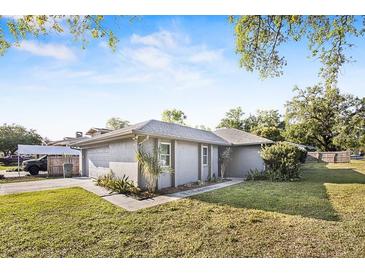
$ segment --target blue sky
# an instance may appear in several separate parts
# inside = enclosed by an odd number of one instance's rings
[[[239,67],[239,57],[235,53],[233,28],[224,16],[145,16],[135,20],[131,23],[128,18],[116,19],[112,17],[108,18],[108,24],[112,24],[120,41],[117,51],[113,53],[102,40],[92,41],[86,50],[82,50],[80,43],[74,42],[69,34],[53,35],[36,40],[31,39],[21,44],[21,48],[13,48],[0,58],[0,123],[17,123],[29,128],[34,128],[43,136],[53,139],[73,136],[76,131],[85,131],[91,127],[104,127],[107,119],[113,116],[120,117],[134,123],[153,118],[160,119],[162,110],[169,108],[177,108],[183,110],[188,116],[187,123],[193,126],[202,124],[214,128],[227,110],[240,105],[247,114],[253,113],[258,109],[277,109],[283,114],[285,102],[295,94],[291,91],[295,85],[303,87],[318,83],[319,62],[306,57],[310,54],[306,48],[306,42],[288,44],[281,48],[281,52],[286,56],[288,64],[282,77],[273,79],[261,80],[256,72],[250,73]],[[365,96],[365,62],[364,41],[358,40],[352,54],[357,62],[346,65],[341,75],[339,85],[344,91],[360,96]]]

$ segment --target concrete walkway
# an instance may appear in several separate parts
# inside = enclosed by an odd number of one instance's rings
[[[145,208],[151,207],[173,201],[199,194],[211,191],[241,183],[244,179],[237,178],[233,178],[229,181],[208,186],[185,191],[169,194],[157,196],[153,198],[144,200],[138,200],[127,196],[123,194],[112,194],[104,188],[95,185],[95,182],[88,178],[72,178],[68,179],[53,179],[40,181],[2,184],[0,184],[0,195],[1,195],[38,191],[74,187],[80,187],[99,196],[115,205],[123,208],[129,211],[134,211]]]

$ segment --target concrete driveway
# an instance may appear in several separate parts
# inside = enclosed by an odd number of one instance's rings
[[[14,183],[0,184],[0,195],[11,194],[36,191],[49,190],[61,188],[76,187],[82,187],[87,184],[95,184],[88,178],[72,178],[66,179],[60,178],[62,179],[54,179],[35,181],[24,182]]]
[[[234,178],[230,181],[194,189],[179,192],[171,194],[160,195],[150,199],[142,200],[138,200],[123,194],[111,194],[109,191],[102,187],[96,186],[94,181],[89,178],[81,177],[76,178],[54,179],[16,183],[0,184],[0,195],[12,194],[48,190],[75,187],[80,187],[88,191],[93,193],[117,206],[129,211],[134,211],[145,208],[151,207],[173,201],[199,194],[234,185],[243,182],[243,179],[239,178]]]
[[[29,172],[21,171],[19,173],[17,172],[6,172],[5,170],[2,170],[1,169],[0,174],[5,176],[5,178],[18,177],[19,177],[20,174],[20,177],[24,177],[30,175]],[[41,171],[38,173],[41,175],[47,175],[47,172]]]

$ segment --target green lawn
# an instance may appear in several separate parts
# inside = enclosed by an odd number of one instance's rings
[[[18,167],[16,166],[5,166],[0,164],[0,171],[3,170],[7,170],[12,169]]]
[[[0,257],[7,257],[365,257],[365,161],[355,161],[350,164],[327,165],[321,164],[305,165],[302,181],[289,183],[249,182],[186,199],[131,213],[118,208],[98,197],[78,188],[0,196]]]
[[[12,183],[25,182],[38,181],[47,180],[51,178],[43,176],[22,176],[18,177],[16,176],[14,177],[9,177],[2,179],[0,179],[0,185],[3,184]],[[59,177],[52,177],[55,178],[61,178]]]

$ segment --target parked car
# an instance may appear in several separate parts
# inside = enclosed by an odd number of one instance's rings
[[[27,160],[23,162],[22,166],[24,171],[26,171],[28,172],[32,175],[38,175],[39,173],[39,171],[47,171],[47,155],[45,155],[38,159]]]
[[[4,164],[5,165],[14,165],[18,163],[18,155],[8,155],[10,156],[5,156],[2,160],[2,161]],[[21,163],[26,160],[28,160],[31,158],[27,156],[19,156],[19,162]]]

